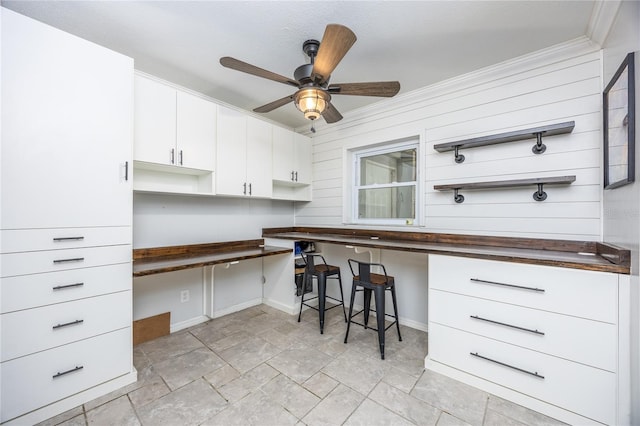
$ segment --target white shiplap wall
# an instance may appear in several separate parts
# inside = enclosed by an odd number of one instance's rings
[[[415,231],[584,240],[599,240],[601,233],[601,54],[599,48],[585,38],[520,58],[385,101],[351,114],[335,125],[319,127],[313,139],[313,202],[296,205],[296,226],[337,226],[348,222],[349,206],[348,191],[351,173],[348,152],[354,148],[415,136],[422,141],[422,226]],[[571,120],[575,121],[574,133],[542,139],[548,148],[543,155],[534,155],[531,151],[535,139],[465,150],[465,163],[455,164],[452,153],[439,153],[432,149],[434,144],[482,136]],[[455,204],[452,192],[433,191],[436,184],[514,179],[575,174],[577,180],[570,186],[545,186],[548,197],[543,203],[532,199],[535,186],[505,190],[460,191],[465,195],[465,203]]]

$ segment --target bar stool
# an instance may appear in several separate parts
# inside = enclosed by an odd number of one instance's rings
[[[305,287],[307,282],[315,277],[317,279],[318,295],[305,300],[305,293],[302,294],[298,322],[300,322],[303,305],[319,312],[320,331],[323,335],[325,310],[332,309],[339,306],[342,306],[345,322],[347,321],[340,270],[339,266],[328,265],[323,256],[319,254],[307,253],[302,252],[301,255],[305,263],[304,281]],[[327,278],[337,279],[339,284],[341,299],[339,300],[333,297],[326,295],[326,282]],[[340,303],[325,309],[325,305],[326,297]],[[309,305],[307,302],[318,299],[318,306]],[[322,263],[316,265],[316,260],[320,260]]]
[[[344,343],[347,343],[350,326],[352,322],[369,329],[368,324],[371,296],[372,291],[375,297],[375,309],[377,324],[378,337],[381,357],[384,361],[385,331],[395,323],[398,333],[399,341],[402,341],[398,320],[398,315],[394,277],[387,275],[384,265],[377,263],[368,263],[352,259],[347,259],[353,276],[353,280],[349,311],[347,327]],[[357,291],[364,291],[364,308],[356,313],[353,313],[353,308],[355,296]],[[394,315],[386,314],[385,309],[385,291],[390,291],[392,296]],[[364,311],[364,324],[354,321],[353,318]],[[372,273],[370,267],[375,266],[382,268],[382,274]],[[385,328],[385,318],[388,317],[394,318],[394,321]],[[354,269],[357,265],[357,275]]]

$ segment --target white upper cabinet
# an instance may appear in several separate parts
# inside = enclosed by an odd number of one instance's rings
[[[133,119],[133,60],[117,53],[31,20],[12,18],[19,15],[3,9],[2,36],[2,111],[0,191],[2,210],[0,228],[9,229],[102,226],[130,226],[132,219],[132,195],[131,174]]]
[[[198,170],[213,171],[215,163],[216,125],[216,104],[153,80],[137,75],[135,79],[135,142],[134,157],[136,161],[189,168]]]
[[[265,198],[271,197],[271,175],[272,169],[270,160],[272,147],[272,125],[234,110],[219,105],[218,110],[217,142],[216,191],[217,195],[250,196]]]
[[[307,137],[286,129],[274,126],[273,131],[273,180],[294,184],[307,185],[311,183],[311,140]]]

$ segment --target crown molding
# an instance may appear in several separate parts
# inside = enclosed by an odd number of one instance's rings
[[[601,47],[602,47],[612,27],[621,4],[621,0],[608,0],[606,1],[596,1],[594,6],[589,24],[587,29],[586,36]]]

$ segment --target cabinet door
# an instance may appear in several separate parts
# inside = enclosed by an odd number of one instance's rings
[[[257,197],[271,197],[272,193],[272,163],[270,160],[272,157],[272,125],[268,123],[252,117],[247,117],[247,181],[251,186],[251,195]]]
[[[0,227],[6,229],[121,225],[130,227],[132,219],[132,196],[131,173],[133,122],[133,61],[129,58],[5,9],[2,9],[2,115],[0,179],[2,214]],[[125,169],[128,162],[128,177]]]
[[[312,139],[308,137],[296,133],[294,136],[295,156],[294,169],[297,174],[297,178],[296,182],[300,184],[312,184]]]
[[[178,165],[196,169],[213,171],[215,166],[216,117],[216,104],[193,95],[178,90],[177,95],[177,155],[176,160]]]
[[[246,158],[247,154],[246,141],[246,123],[247,116],[240,112],[224,107],[218,106],[217,134],[216,149],[216,193],[220,195],[245,195],[246,173]]]
[[[272,143],[273,147],[272,166],[273,180],[291,182],[292,180],[292,174],[294,171],[294,132],[277,126],[273,126],[273,139]]]
[[[177,164],[176,142],[176,90],[170,87],[147,78],[136,75],[134,83],[135,89],[135,103],[134,160],[168,165]]]

